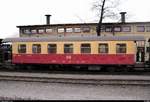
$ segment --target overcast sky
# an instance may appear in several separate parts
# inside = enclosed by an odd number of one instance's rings
[[[18,28],[16,28],[16,26],[21,25],[28,25],[45,24],[45,14],[50,14],[52,15],[51,19],[51,23],[55,24],[60,23],[80,23],[87,22],[85,23],[91,22],[95,22],[97,21],[96,12],[91,10],[93,1],[95,0],[0,0],[0,38],[13,37],[17,36],[19,32]],[[150,5],[150,0],[120,0],[122,1],[120,6],[119,9],[118,13],[121,11],[126,11],[128,16],[129,16],[127,20],[125,21],[135,21],[139,22],[146,21],[150,21],[150,8],[149,3]],[[109,23],[109,20],[105,20],[108,21]]]

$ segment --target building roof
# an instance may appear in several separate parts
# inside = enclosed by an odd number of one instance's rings
[[[48,24],[34,25],[27,25],[17,26],[17,28],[26,27],[40,27],[53,26],[64,26],[77,25],[95,25],[98,23],[67,23],[65,24],[54,24],[46,25]],[[127,22],[123,23],[124,24],[144,24],[142,23],[146,24],[150,24],[150,22]],[[112,22],[106,23],[108,22],[104,23],[102,24],[104,25],[108,25],[117,24],[123,24],[121,22]]]
[[[2,41],[3,42],[47,42],[62,41],[145,41],[145,40],[144,36],[95,36],[97,35],[93,36],[89,35],[91,36],[59,36],[43,37],[27,37],[11,38],[7,38]]]

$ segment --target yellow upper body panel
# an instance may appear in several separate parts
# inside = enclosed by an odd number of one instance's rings
[[[14,54],[18,54],[18,46],[21,44],[26,44],[26,54],[32,54],[32,45],[35,44],[40,44],[41,46],[41,54],[48,54],[47,47],[48,44],[57,44],[57,54],[64,54],[64,44],[73,44],[73,54],[78,54],[82,53],[80,51],[81,44],[90,44],[91,46],[91,54],[98,54],[98,45],[101,44],[108,44],[108,54],[116,54],[116,45],[119,44],[126,44],[126,54],[135,54],[136,50],[136,47],[134,41],[62,41],[64,42],[60,41],[56,41],[58,42],[13,42],[12,47],[12,53]]]

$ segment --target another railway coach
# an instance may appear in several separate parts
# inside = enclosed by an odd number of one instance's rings
[[[16,64],[37,65],[41,64],[50,65],[95,65],[99,66],[106,65],[132,65],[136,64],[136,57],[137,49],[136,42],[139,41],[144,41],[144,37],[140,36],[100,36],[102,37],[94,36],[67,36],[63,37],[57,36],[54,36],[50,37],[39,37],[11,38],[7,38],[2,41],[5,42],[12,42],[12,63]]]

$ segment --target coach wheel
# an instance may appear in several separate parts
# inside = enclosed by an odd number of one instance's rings
[[[108,72],[110,70],[106,67],[108,66],[102,66],[100,71],[103,72]]]
[[[97,71],[101,70],[101,67],[99,66],[88,66],[88,70],[91,71]]]
[[[48,68],[49,70],[53,70],[54,67],[51,65],[49,65]]]
[[[27,65],[26,68],[28,70],[32,70],[32,66],[31,65]]]
[[[18,70],[22,67],[20,65],[16,64],[14,68],[16,70]]]
[[[115,72],[116,70],[116,68],[114,67],[108,67],[108,71],[111,72]]]
[[[123,72],[129,72],[129,68],[124,67],[123,70]]]

